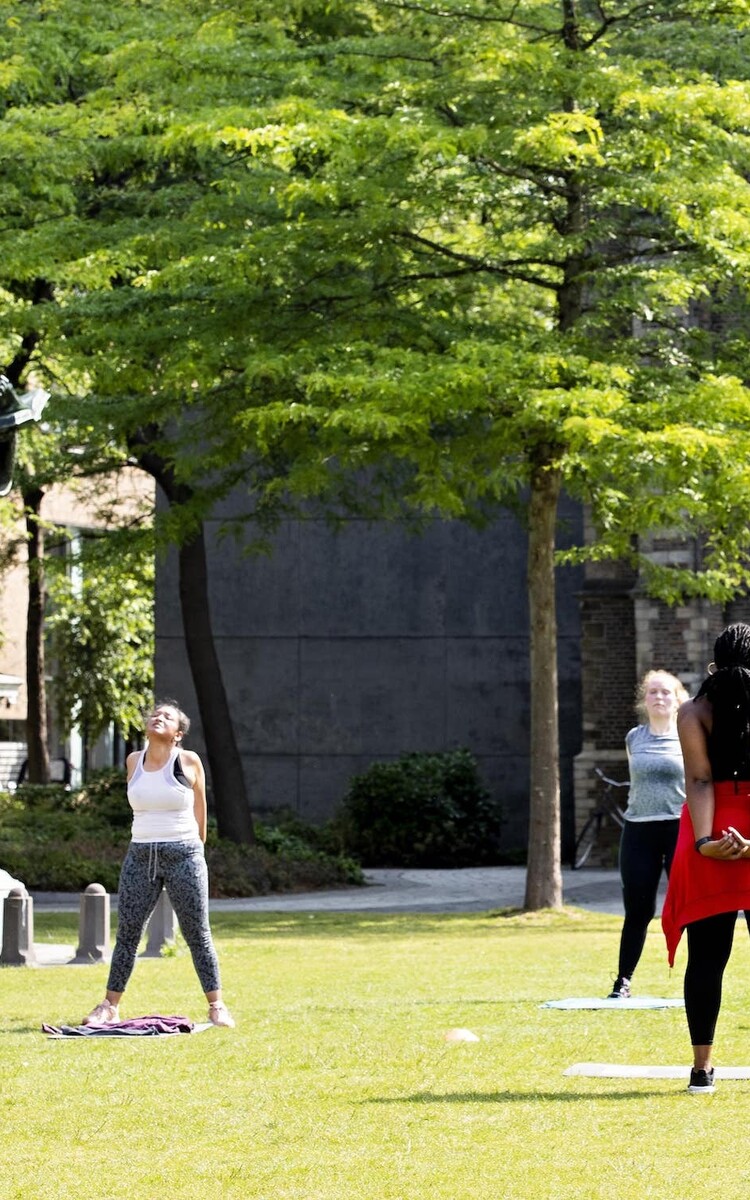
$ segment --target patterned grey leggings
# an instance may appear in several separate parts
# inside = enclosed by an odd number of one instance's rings
[[[200,841],[181,842],[131,843],[121,868],[118,904],[118,925],[116,943],[112,957],[107,987],[110,991],[123,992],[133,970],[139,943],[145,927],[164,886],[172,904],[182,933],[189,947],[197,974],[204,992],[220,990],[219,968],[208,920],[208,875],[203,846]]]

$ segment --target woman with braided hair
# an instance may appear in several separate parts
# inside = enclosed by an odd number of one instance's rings
[[[678,730],[685,766],[687,803],[684,808],[662,918],[671,967],[683,929],[687,929],[688,961],[684,984],[685,1008],[695,1060],[687,1090],[694,1093],[713,1092],[712,1045],[721,1002],[723,974],[730,955],[738,910],[743,910],[750,930],[750,624],[738,623],[727,626],[714,643],[714,661],[695,699],[682,705],[678,714]]]

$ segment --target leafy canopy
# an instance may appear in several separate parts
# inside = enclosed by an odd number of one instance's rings
[[[8,51],[3,76],[0,339],[9,358],[32,339],[37,368],[55,382],[57,411],[98,452],[144,431],[190,491],[192,521],[238,484],[271,500],[291,492],[355,500],[349,478],[370,482],[374,508],[476,516],[519,499],[537,469],[558,471],[567,490],[592,504],[599,556],[631,554],[635,534],[664,526],[703,534],[706,571],[699,586],[727,596],[743,578],[749,535],[737,515],[747,500],[746,284],[750,246],[748,8],[746,0],[649,4],[487,0],[237,3],[40,0],[22,6],[0,4]],[[666,596],[693,582],[673,570],[652,580]],[[707,313],[730,313],[730,338],[713,337]],[[171,537],[185,532],[172,513]]]

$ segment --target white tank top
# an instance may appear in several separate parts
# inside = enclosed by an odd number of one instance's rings
[[[151,771],[144,769],[143,763],[146,750],[142,751],[127,787],[128,800],[133,811],[132,840],[136,842],[167,842],[200,840],[199,830],[194,811],[194,795],[192,787],[187,786],[174,776],[175,761],[179,752],[176,747],[171,753],[168,761],[162,769]]]

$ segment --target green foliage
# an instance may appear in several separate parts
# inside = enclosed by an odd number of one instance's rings
[[[344,849],[369,866],[460,867],[497,863],[500,859],[500,814],[480,780],[475,759],[467,749],[437,754],[406,754],[394,762],[373,764],[368,770],[353,778],[332,825]]]
[[[364,877],[360,865],[351,857],[342,853],[327,829],[314,827],[298,820],[271,825],[255,822],[256,843],[278,859],[286,858],[300,864],[308,863],[329,869],[334,863],[338,871],[338,881],[345,881],[353,885],[364,884]]]
[[[117,891],[121,863],[123,851],[116,848],[76,838],[64,845],[39,845],[31,849],[17,842],[2,841],[3,867],[23,882],[30,891],[83,892],[92,883],[99,883],[110,893]]]
[[[745,284],[750,264],[750,161],[745,133],[750,67],[739,50],[750,20],[745,4],[564,5],[560,0],[526,0],[503,13],[485,0],[446,7],[403,3],[240,5],[220,12],[167,0],[113,7],[102,0],[60,0],[38,21],[36,5],[3,5],[8,66],[2,80],[5,220],[0,230],[0,340],[9,358],[32,340],[35,369],[55,384],[49,422],[83,450],[81,468],[155,450],[183,492],[159,520],[160,535],[179,540],[234,486],[256,493],[247,508],[257,523],[288,493],[353,502],[347,474],[369,468],[372,509],[391,516],[410,510],[470,517],[516,500],[537,466],[560,471],[566,488],[591,504],[599,556],[634,555],[634,536],[669,526],[704,537],[699,579],[650,565],[646,582],[670,597],[687,588],[724,598],[736,591],[750,546],[746,525],[726,517],[748,506],[746,474],[724,470],[750,453]],[[710,335],[710,325],[674,315],[732,303],[734,337]]]
[[[55,665],[51,691],[61,729],[67,733],[74,724],[83,728],[87,741],[93,743],[113,720],[126,734],[141,725],[142,715],[153,693],[154,618],[153,613],[154,562],[152,538],[147,530],[133,536],[129,531],[83,541],[79,555],[58,562],[62,568],[48,575],[48,588],[52,606],[46,621],[51,655]]]
[[[333,488],[332,463],[355,469],[389,455],[409,466],[398,495],[378,494],[383,504],[466,516],[482,501],[512,502],[540,452],[560,464],[568,489],[592,501],[601,544],[619,556],[636,532],[681,515],[684,527],[713,529],[717,499],[695,504],[695,487],[747,432],[747,405],[727,422],[699,390],[705,366],[731,391],[745,364],[673,318],[675,306],[702,305],[710,294],[744,293],[750,226],[744,122],[750,71],[738,48],[749,18],[742,4],[572,7],[567,23],[560,0],[527,0],[503,14],[485,0],[447,7],[399,3],[250,5],[213,13],[193,3],[108,6],[101,0],[62,0],[38,22],[35,8],[4,5],[9,68],[5,77],[6,219],[0,234],[0,284],[8,293],[0,324],[10,354],[26,333],[39,339],[35,367],[62,379],[49,411],[92,456],[122,453],[130,436],[144,433],[192,494],[162,518],[168,536],[181,537],[222,492],[239,483],[316,494]],[[717,454],[684,479],[675,460],[695,424],[713,431]],[[706,587],[737,586],[729,564],[743,548],[735,541],[722,559],[720,518]],[[647,485],[622,486],[621,472],[647,454],[652,465]],[[673,448],[643,439],[654,418],[669,425]],[[679,394],[689,404],[668,418],[669,400]]]
[[[272,892],[309,891],[361,885],[364,881],[360,866],[346,855],[329,853],[315,849],[297,837],[266,835],[262,830],[256,846],[248,846],[222,839],[207,843],[206,855],[212,896],[223,897],[262,895]]]
[[[132,814],[128,804],[124,770],[113,769],[95,773],[82,789],[71,792],[58,785],[23,785],[14,793],[0,793],[0,864],[30,889],[48,891],[82,891],[92,882],[101,883],[109,892],[117,892],[120,866],[130,837]],[[257,846],[239,845],[210,833],[206,850],[212,896],[250,896],[276,892],[315,890],[360,885],[364,880],[358,864],[335,848],[327,850],[315,842],[314,834],[304,837],[301,823],[295,833],[260,826]]]
[[[120,865],[129,837],[128,830],[119,822],[111,824],[106,814],[94,811],[82,798],[82,794],[70,791],[57,784],[43,785],[23,784],[12,795],[3,798],[0,828],[0,861],[5,869],[18,878],[31,890],[82,891],[93,882],[101,883],[109,891],[117,891]]]
[[[44,819],[51,814],[70,811],[75,803],[74,795],[61,783],[39,784],[22,783],[13,793],[5,793],[3,806],[8,812],[21,811],[40,814]]]
[[[81,789],[74,794],[71,807],[80,814],[85,814],[102,826],[114,830],[124,830],[129,832],[132,821],[132,813],[127,798],[126,772],[120,768],[111,768],[94,772]]]
[[[184,541],[232,488],[247,490],[251,540],[291,497],[393,517],[415,512],[478,520],[555,482],[530,519],[532,536],[554,517],[558,484],[590,507],[592,542],[576,555],[629,559],[641,567],[644,585],[670,601],[685,593],[725,600],[747,584],[750,549],[750,414],[747,280],[750,276],[750,60],[743,50],[750,26],[747,0],[588,4],[546,0],[411,3],[407,0],[249,2],[227,7],[163,0],[115,5],[93,0],[15,5],[3,0],[4,45],[0,251],[0,346],[55,386],[48,419],[82,449],[81,469],[133,455],[156,470],[170,499],[157,527],[160,539]],[[650,560],[648,538],[668,530],[697,539],[697,569]],[[532,730],[534,770],[555,749]],[[548,682],[536,672],[531,687],[539,698]]]

